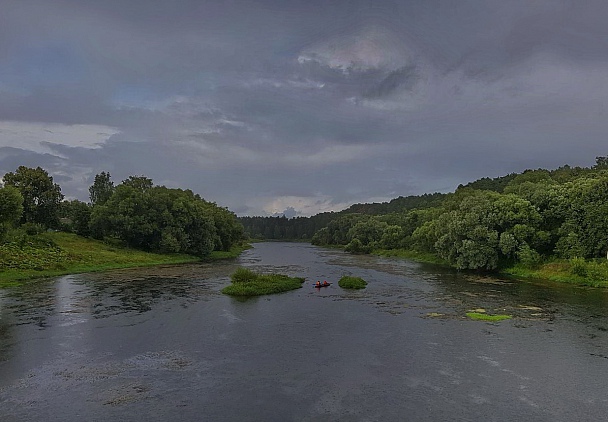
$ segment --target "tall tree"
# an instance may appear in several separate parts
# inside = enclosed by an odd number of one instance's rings
[[[94,181],[93,185],[89,187],[89,194],[90,201],[92,205],[103,205],[110,198],[114,191],[114,185],[111,179],[110,173],[102,172],[96,175]]]
[[[29,168],[21,165],[15,172],[6,173],[3,178],[6,186],[12,186],[18,189],[23,198],[23,213],[21,219],[21,223],[36,223],[48,228],[53,228],[58,226],[58,211],[63,197],[60,186],[53,182],[53,178],[41,167]]]
[[[6,232],[12,225],[20,220],[23,210],[23,198],[19,191],[14,187],[10,186],[0,188],[0,240],[2,240]]]

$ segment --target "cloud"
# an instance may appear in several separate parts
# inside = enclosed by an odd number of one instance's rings
[[[173,2],[65,0],[53,2],[36,0],[12,3],[0,17],[0,175],[21,165],[42,166],[61,179],[65,194],[85,200],[94,174],[108,170],[117,182],[133,174],[145,174],[158,183],[190,189],[241,214],[270,214],[292,209],[304,215],[346,207],[353,203],[449,189],[478,177],[495,176],[530,167],[589,164],[596,155],[605,155],[608,53],[605,34],[608,6],[601,0],[578,2],[567,0],[456,2],[440,0],[388,1],[278,1],[274,0],[219,2],[177,0]]]
[[[113,135],[118,133],[118,128],[100,125],[67,125],[59,123],[29,122],[7,121],[0,121],[0,147],[12,147],[35,152],[55,153],[53,145],[61,145],[93,149],[102,148],[104,143]]]

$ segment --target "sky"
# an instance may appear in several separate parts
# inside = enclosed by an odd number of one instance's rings
[[[307,216],[328,211],[338,211],[356,203],[388,201],[399,196],[455,191],[456,187],[482,177],[496,177],[527,169],[593,165],[597,156],[608,156],[608,3],[604,0],[246,0],[0,0],[0,176],[22,165],[46,169],[68,199],[88,200],[88,189],[97,173],[109,172],[116,185],[131,175],[144,175],[167,187],[189,189],[241,216],[265,215]]]

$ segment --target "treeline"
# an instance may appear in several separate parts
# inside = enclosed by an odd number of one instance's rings
[[[248,237],[253,239],[276,240],[310,240],[315,233],[322,228],[327,226],[329,222],[336,218],[336,213],[331,212],[329,213],[321,213],[311,217],[304,217],[286,218],[285,216],[263,217],[256,216],[252,217],[240,217],[238,218],[244,228],[245,233]]]
[[[480,269],[493,270],[519,263],[532,267],[544,261],[555,258],[574,259],[606,258],[608,250],[608,157],[597,157],[595,165],[589,168],[564,166],[552,171],[539,169],[492,179],[484,178],[458,188],[455,192],[421,202],[419,207],[377,215],[354,213],[340,215],[313,236],[312,243],[319,245],[343,245],[348,252],[367,253],[379,249],[402,249],[436,255],[459,269]]]
[[[215,250],[227,251],[243,238],[243,228],[234,213],[202,198],[189,190],[175,189],[154,185],[152,179],[142,176],[131,176],[115,186],[109,173],[103,172],[96,175],[93,185],[89,187],[90,202],[86,203],[78,200],[65,201],[60,187],[44,169],[21,166],[14,172],[6,173],[3,178],[3,185],[0,189],[0,241],[8,241],[20,233],[34,234],[50,229],[66,231],[97,239],[120,241],[128,246],[148,251],[171,253],[184,253],[203,257]]]
[[[294,240],[311,239],[316,232],[325,227],[332,221],[342,216],[351,214],[380,215],[414,209],[435,206],[441,203],[446,194],[434,193],[415,196],[399,197],[384,203],[355,204],[340,212],[327,212],[308,217],[287,218],[283,216],[265,217],[239,217],[239,221],[243,224],[245,232],[250,238],[269,240]]]

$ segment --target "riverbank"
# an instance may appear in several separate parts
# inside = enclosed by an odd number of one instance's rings
[[[236,247],[227,252],[221,251],[214,251],[209,257],[202,259],[195,256],[183,254],[164,254],[150,253],[114,245],[68,233],[56,232],[50,232],[30,237],[23,244],[9,243],[0,245],[0,289],[16,285],[23,281],[40,278],[124,268],[187,263],[233,258],[238,256],[246,247]]]
[[[600,287],[604,288],[608,287],[608,260],[587,260],[577,258],[569,260],[556,260],[549,262],[539,264],[534,267],[528,267],[522,264],[518,264],[495,272],[495,275],[518,279],[541,280],[546,280],[583,286]],[[430,253],[421,253],[416,251],[404,250],[378,250],[371,253],[378,256],[397,257],[419,262],[451,267],[446,261]]]

